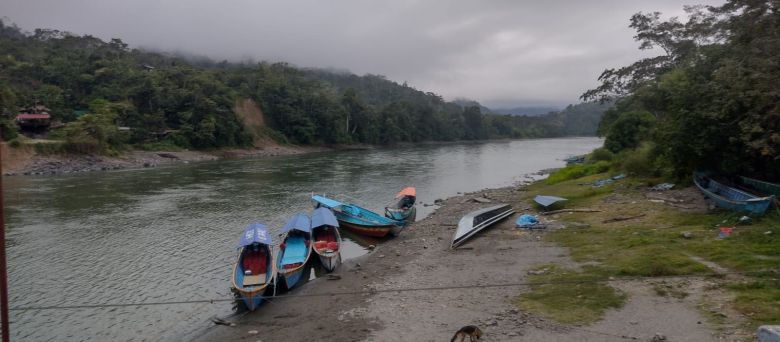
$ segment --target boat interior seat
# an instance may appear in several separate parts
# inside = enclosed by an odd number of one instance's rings
[[[266,280],[267,274],[263,273],[264,274],[252,275],[245,275],[243,279],[243,286],[247,287],[249,286],[253,286],[264,285]]]
[[[304,263],[300,262],[299,263],[285,264],[283,267],[285,270],[290,269],[296,268],[302,265]]]
[[[324,228],[326,229],[318,230],[316,231],[315,240],[316,241],[335,242],[336,240],[335,234],[331,228]]]
[[[250,275],[256,275],[266,273],[267,263],[267,256],[266,251],[262,249],[256,252],[250,250],[246,252],[243,258],[242,263],[243,270],[251,272]]]
[[[301,236],[288,236],[285,242],[286,246],[282,255],[281,264],[284,265],[299,263],[304,262],[309,251],[308,240]]]
[[[357,208],[353,206],[344,205],[342,209],[349,214],[355,216],[360,216],[360,210]]]

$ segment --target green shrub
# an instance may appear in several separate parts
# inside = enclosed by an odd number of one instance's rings
[[[660,175],[661,171],[658,165],[654,145],[651,143],[647,142],[642,144],[639,148],[623,151],[616,159],[617,168],[621,169],[630,174],[654,177]]]
[[[178,146],[171,140],[164,140],[159,142],[139,144],[135,146],[136,148],[147,151],[182,151],[182,147]]]
[[[5,141],[10,141],[18,136],[18,127],[15,122],[11,119],[0,119],[0,138]]]
[[[9,146],[15,148],[19,148],[21,146],[21,142],[17,139],[16,139],[9,141]]]
[[[605,148],[601,147],[603,148],[598,148],[593,151],[590,155],[589,160],[592,161],[610,161],[614,158],[614,154],[609,150]]]
[[[606,172],[610,167],[610,163],[606,161],[599,161],[595,163],[577,164],[570,165],[553,173],[546,179],[546,183],[550,185],[562,182],[568,180],[575,179],[590,175]]]
[[[55,154],[62,153],[64,149],[64,145],[61,143],[35,143],[33,146],[37,154]]]

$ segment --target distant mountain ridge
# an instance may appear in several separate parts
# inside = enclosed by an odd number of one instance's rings
[[[562,108],[558,107],[546,106],[518,106],[520,107],[506,108],[499,108],[491,109],[491,112],[498,114],[511,115],[520,115],[535,116],[544,115],[553,112],[559,112]]]

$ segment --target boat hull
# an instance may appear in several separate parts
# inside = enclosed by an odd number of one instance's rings
[[[759,197],[734,188],[729,187],[707,177],[702,175],[696,174],[694,177],[694,182],[699,189],[719,207],[740,212],[746,212],[752,215],[760,216],[764,214],[774,200],[774,196],[764,197]]]
[[[776,197],[780,196],[780,185],[768,182],[741,176],[740,179],[743,184],[750,186],[766,194],[776,195]]]
[[[498,205],[478,210],[470,213],[466,215],[460,220],[451,244],[451,248],[454,248],[462,244],[480,231],[501,220],[512,215],[514,211],[511,205],[505,204]]]
[[[287,245],[286,249],[280,248],[277,258],[277,262],[278,278],[280,282],[284,282],[287,289],[291,289],[297,285],[301,279],[312,254],[311,239],[311,235],[305,235],[303,243],[299,241],[295,244]],[[292,262],[286,264],[285,253],[295,253],[290,251],[297,246],[299,252],[303,250],[305,254]],[[289,240],[289,235],[286,235],[283,240],[284,245],[292,240]],[[301,264],[292,268],[285,268],[286,265],[294,265]]]
[[[381,238],[387,236],[394,228],[398,234],[407,222],[394,220],[353,204],[344,203],[324,197],[315,194],[312,198],[318,207],[323,206],[332,209],[335,216],[339,222],[339,226],[357,234]]]
[[[284,271],[280,272],[281,278],[284,282],[286,287],[291,290],[295,286],[296,286],[302,277],[305,264],[293,269],[288,271]]]
[[[312,250],[318,257],[323,268],[328,272],[332,272],[340,265],[341,261],[340,249],[343,248],[343,241],[338,227],[332,226],[330,227],[324,226],[312,228],[312,235],[314,238],[315,242],[312,246]],[[323,248],[319,248],[317,247],[320,241],[337,243],[337,248],[333,249],[327,247]]]
[[[265,300],[265,294],[267,290],[275,286],[276,276],[276,271],[273,252],[268,247],[269,256],[266,266],[267,277],[264,285],[258,286],[245,287],[238,284],[243,284],[244,269],[241,264],[244,250],[242,248],[236,263],[233,268],[233,274],[231,280],[232,289],[237,296],[237,300],[239,300],[243,303],[247,310],[252,311],[256,310]]]
[[[403,228],[396,225],[365,225],[345,220],[339,219],[340,226],[354,233],[375,237],[384,237],[388,235],[395,227]]]
[[[386,216],[391,219],[398,221],[404,222],[406,224],[416,221],[416,207],[412,207],[406,210],[398,209],[386,208]]]
[[[319,259],[323,267],[327,272],[331,272],[335,270],[341,263],[341,258],[340,253],[336,252],[337,253],[318,254]]]

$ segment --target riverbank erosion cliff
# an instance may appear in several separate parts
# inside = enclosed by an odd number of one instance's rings
[[[552,341],[694,340],[698,341],[718,339],[747,340],[751,336],[756,314],[771,320],[771,307],[744,308],[743,293],[729,289],[752,278],[730,275],[743,269],[699,248],[719,243],[709,221],[722,218],[720,213],[709,213],[704,199],[695,189],[687,188],[656,194],[645,183],[629,179],[595,189],[589,183],[606,175],[602,174],[549,187],[543,183],[486,190],[445,199],[434,213],[410,226],[400,237],[382,242],[366,256],[348,261],[330,277],[320,277],[253,312],[228,318],[236,326],[214,326],[187,337],[203,341],[234,340],[256,341],[301,340],[313,337],[323,341],[392,341],[396,340],[435,341],[448,340],[463,325],[478,325],[487,341],[539,340]],[[511,203],[518,214],[487,229],[456,250],[449,247],[458,220],[467,213],[494,203]],[[521,213],[538,213],[531,199],[539,193],[569,196],[571,207],[586,207],[594,211],[540,216],[546,228],[535,230],[518,230],[513,221]],[[772,255],[758,255],[766,268],[778,262]],[[739,243],[751,233],[746,230],[725,243]],[[756,222],[752,229],[763,231],[765,222]],[[491,204],[475,202],[476,196],[490,200]]]

